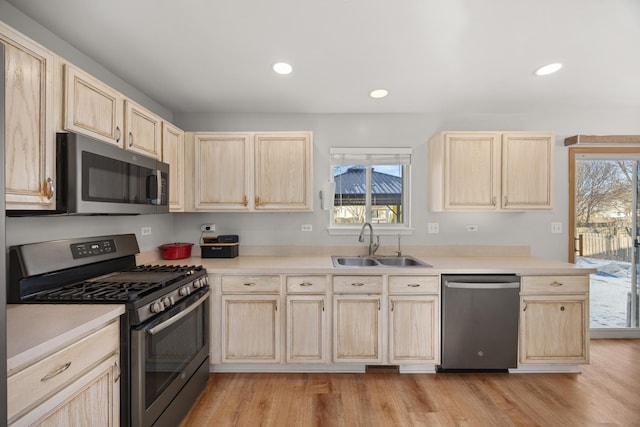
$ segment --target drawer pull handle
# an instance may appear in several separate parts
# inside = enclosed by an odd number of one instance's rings
[[[418,283],[411,283],[406,285],[409,287],[416,288],[422,286]]]
[[[67,362],[67,363],[63,365],[54,371],[51,372],[47,374],[43,377],[41,378],[41,382],[44,382],[60,374],[65,371],[70,367],[71,363],[72,362]]]
[[[563,283],[561,282],[555,281],[555,280],[549,284],[552,286],[557,287],[563,286]]]
[[[299,284],[299,286],[304,287],[308,287],[313,286],[313,284],[309,282],[303,282]]]
[[[355,287],[360,287],[364,286],[364,283],[360,282],[355,282],[350,284]]]
[[[243,284],[245,285],[243,286],[251,287],[256,285],[256,283],[254,282],[247,282]]]

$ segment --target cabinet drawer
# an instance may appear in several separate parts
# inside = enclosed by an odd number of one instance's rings
[[[382,276],[333,276],[333,293],[356,293],[379,294],[382,292]]]
[[[276,275],[224,275],[222,278],[221,289],[222,293],[261,293],[278,294],[280,291],[280,276]]]
[[[325,293],[327,288],[327,281],[326,276],[287,276],[286,281],[288,293]]]
[[[8,395],[8,419],[10,420],[67,386],[84,372],[108,357],[119,351],[120,335],[119,322],[114,322],[107,326],[69,346],[41,360],[9,377],[7,381]]]
[[[589,276],[584,275],[578,276],[523,276],[521,279],[521,293],[538,294],[558,293],[562,294],[571,293],[585,293],[589,291]]]
[[[389,294],[435,294],[439,293],[440,283],[439,276],[434,275],[432,276],[389,276]]]

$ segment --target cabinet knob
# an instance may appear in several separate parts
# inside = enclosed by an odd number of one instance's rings
[[[563,306],[561,306],[560,309],[560,311],[565,311],[565,307]]]
[[[55,193],[55,189],[53,181],[49,176],[46,181],[45,185],[44,194],[49,200],[53,198]]]

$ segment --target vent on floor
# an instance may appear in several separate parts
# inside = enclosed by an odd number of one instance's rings
[[[366,365],[365,370],[366,373],[372,372],[377,373],[399,373],[399,366],[395,365]]]

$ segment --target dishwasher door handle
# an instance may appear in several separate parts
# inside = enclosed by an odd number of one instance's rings
[[[479,283],[461,282],[457,282],[453,281],[451,282],[445,282],[445,286],[449,288],[472,289],[509,289],[520,288],[520,282],[488,283]]]

